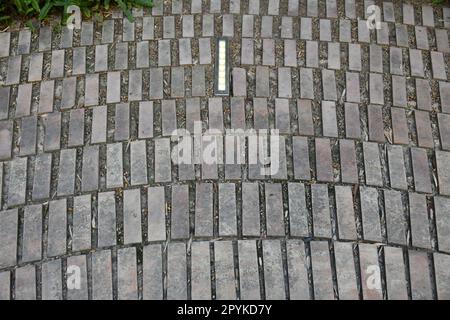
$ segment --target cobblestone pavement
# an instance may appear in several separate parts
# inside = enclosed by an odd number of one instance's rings
[[[424,299],[450,299],[450,52],[449,43],[450,9],[400,2],[337,0],[164,1],[156,0],[153,10],[135,10],[136,20],[133,24],[116,12],[102,23],[83,22],[81,30],[43,28],[33,33],[27,30],[0,33],[0,240],[0,299]],[[261,175],[250,165],[171,165],[171,131],[176,128],[191,129],[199,119],[205,128],[280,129],[280,169],[275,177]],[[213,87],[216,38],[224,36],[231,40],[232,96],[214,97]],[[365,6],[379,4],[383,21],[379,30],[368,30]]]

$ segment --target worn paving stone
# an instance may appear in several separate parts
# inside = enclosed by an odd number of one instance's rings
[[[258,263],[256,242],[253,240],[239,240],[238,243],[239,267],[240,291],[240,298],[243,300],[257,300],[261,299],[260,286],[258,268]]]
[[[12,121],[4,120],[5,121],[0,121],[0,160],[6,160],[12,157],[12,150],[13,128],[13,123]]]
[[[353,206],[354,201],[352,191],[350,187],[344,186],[335,186],[336,207],[337,217],[338,230],[339,238],[344,240],[345,239],[351,240],[357,238],[356,227],[355,214]]]
[[[1,212],[0,221],[1,221],[0,228],[0,233],[4,245],[0,249],[0,267],[3,268],[14,266],[17,262],[17,246],[18,224],[18,209],[12,209],[5,211]]]
[[[88,290],[87,259],[87,255],[79,255],[77,256],[72,256],[67,259],[68,270],[67,268],[69,278],[68,283],[67,297],[68,300],[88,300]],[[79,279],[75,280],[71,277],[78,271],[71,271],[74,270],[79,270]]]
[[[449,295],[449,290],[448,286],[449,280],[449,274],[448,269],[444,266],[448,265],[449,261],[448,255],[436,253],[433,255],[434,259],[434,264],[436,275],[436,284],[437,298],[440,300],[444,300],[448,299]]]
[[[333,300],[334,298],[332,274],[329,249],[327,241],[313,241],[310,243],[311,249],[311,258],[312,270],[314,285],[314,300]]]
[[[186,250],[186,245],[183,243],[171,243],[168,245],[167,260],[167,299],[172,300],[183,300],[187,299],[187,273]]]
[[[339,300],[357,300],[359,297],[357,286],[355,265],[354,261],[353,252],[353,245],[350,243],[336,242],[334,246],[334,252],[336,264],[336,269],[338,286],[339,290]]]
[[[42,286],[41,291],[42,296],[42,300],[63,300],[62,285],[62,263],[61,259],[51,260],[53,261],[44,262],[41,267]]]
[[[216,274],[216,298],[219,300],[225,300],[236,299],[235,274],[234,269],[235,269],[233,257],[233,245],[232,241],[218,241],[214,243],[214,266]],[[239,269],[239,274],[246,273],[250,270],[245,270]],[[246,282],[243,284],[245,285],[252,284]]]
[[[92,121],[91,140],[91,144],[101,143],[105,143],[107,139],[107,106],[99,106],[92,109]]]
[[[266,299],[269,300],[282,300],[286,298],[284,282],[283,265],[281,248],[281,244],[279,240],[264,240],[262,243],[263,252],[264,270],[264,276]]]
[[[329,197],[327,185],[323,184],[312,184],[311,187],[312,209],[314,236],[319,237],[331,238],[331,214],[330,210]]]
[[[59,170],[57,190],[57,194],[61,196],[71,195],[74,193],[75,183],[76,158],[76,149],[66,149],[61,151],[60,155],[59,164]]]
[[[37,295],[36,294],[36,267],[32,265],[28,265],[23,267],[17,268],[15,274],[15,289],[14,296],[15,300],[36,300]],[[8,285],[9,288],[9,282]]]
[[[111,246],[116,244],[116,211],[115,196],[114,192],[104,192],[98,194],[98,198],[97,221],[98,225],[97,242],[98,247],[102,247]]]
[[[310,299],[309,287],[308,280],[308,270],[304,244],[302,240],[287,240],[286,244],[287,256],[287,261],[289,273],[289,293],[291,299],[301,300],[305,300]]]
[[[407,225],[406,218],[403,206],[403,202],[399,191],[388,190],[384,190],[384,198],[386,221],[387,237],[389,243],[404,245],[406,244]]]
[[[66,253],[67,226],[67,204],[65,198],[60,200],[56,200],[49,203],[48,216],[48,222],[47,245],[47,256],[56,256],[61,255]]]
[[[368,244],[358,244],[359,251],[360,267],[361,280],[363,297],[364,300],[379,300],[383,299],[383,295],[381,285],[381,275],[378,257],[378,249],[376,245]],[[370,285],[373,283],[374,285]]]
[[[386,283],[387,295],[389,300],[405,300],[408,298],[407,287],[407,281],[405,273],[405,267],[404,263],[403,252],[401,248],[390,247],[386,246],[384,249],[384,254],[386,274]]]
[[[391,187],[396,189],[407,190],[408,186],[405,169],[405,161],[403,147],[399,146],[392,145],[387,147],[388,155],[388,163],[390,182]]]
[[[379,146],[377,143],[365,142],[363,144],[364,159],[365,177],[367,185],[379,186],[383,186],[383,181],[382,177],[380,159]]]
[[[52,158],[52,155],[48,153],[44,153],[39,155],[35,157],[34,176],[32,194],[33,200],[40,200],[49,198],[50,194],[51,182]]]
[[[11,161],[9,170],[10,170],[9,184],[8,193],[8,206],[10,207],[24,204],[26,199],[27,179],[27,168],[28,160],[25,156],[25,158],[17,158]]]
[[[315,138],[316,164],[316,173],[318,181],[329,182],[334,182],[334,177],[332,165],[332,158],[331,151],[330,140],[326,138]]]
[[[91,258],[92,264],[92,300],[111,300],[113,295],[112,284],[112,267],[111,250],[94,251]]]
[[[421,252],[409,250],[408,253],[409,257],[410,277],[411,292],[413,300],[432,300],[432,293],[430,273],[429,266],[429,258],[427,252]]]
[[[162,277],[163,273],[162,266],[162,250],[160,244],[151,244],[143,248],[143,300],[163,300],[163,281]]]
[[[133,247],[118,249],[117,254],[117,277],[118,281],[117,284],[118,300],[137,300],[138,296],[137,264],[136,251],[137,250]]]
[[[417,192],[430,193],[432,192],[432,189],[430,177],[430,173],[428,161],[428,157],[427,153],[425,149],[415,148],[411,148],[411,158],[413,170],[414,178],[415,189]]]
[[[131,170],[130,174],[131,178],[131,185],[136,185],[147,184],[148,180],[147,173],[147,166],[146,147],[146,143],[143,139],[138,141],[134,141],[130,143],[130,162]],[[155,151],[156,149],[156,141],[155,143]]]
[[[83,159],[82,176],[81,187],[82,191],[93,191],[98,189],[99,183],[99,148],[98,144],[97,145],[84,147],[83,152]]]

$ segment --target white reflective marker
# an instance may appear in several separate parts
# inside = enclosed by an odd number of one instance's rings
[[[225,38],[220,38],[217,43],[216,58],[215,84],[215,95],[225,96],[229,95],[229,71],[228,52],[229,48],[228,47],[228,40]]]

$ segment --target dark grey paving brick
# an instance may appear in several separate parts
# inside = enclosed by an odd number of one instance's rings
[[[10,52],[10,47],[11,33],[9,32],[4,32],[0,33],[0,41],[3,45],[1,49],[0,50],[0,57],[8,57]]]
[[[171,70],[171,96],[175,98],[179,98],[184,97],[185,91],[185,78],[184,67],[173,67]],[[163,108],[163,113],[164,111],[164,105]]]
[[[442,112],[449,113],[450,113],[450,83],[440,81],[439,84],[440,99],[441,103]]]
[[[405,300],[408,298],[407,287],[407,282],[405,274],[405,268],[402,249],[398,248],[390,247],[386,246],[384,249],[384,254],[386,274],[386,283],[388,299],[391,300]]]
[[[10,56],[8,59],[7,75],[5,84],[8,85],[18,84],[20,81],[20,75],[21,69],[22,57],[23,56],[20,55],[16,56]]]
[[[331,238],[331,225],[330,206],[329,201],[328,190],[327,185],[323,184],[312,184],[311,187],[312,209],[313,220],[314,236],[317,237],[322,237]]]
[[[426,27],[419,26],[415,26],[416,45],[417,49],[425,50],[429,50],[428,34],[427,29]]]
[[[384,103],[384,95],[383,90],[384,84],[382,75],[373,73],[370,73],[369,77],[370,99],[370,103],[383,105]]]
[[[311,256],[312,272],[314,284],[314,296],[315,300],[333,300],[334,298],[332,274],[329,249],[328,242],[324,241],[313,241],[310,243],[311,249]]]
[[[146,142],[143,139],[138,141],[134,141],[130,143],[130,162],[131,170],[130,174],[131,180],[131,185],[139,185],[148,183],[147,170]],[[156,147],[156,141],[155,144],[155,150],[157,150]]]
[[[435,29],[435,33],[437,48],[438,51],[445,53],[450,53],[450,45],[448,39],[448,30],[442,29]]]
[[[313,80],[313,70],[309,68],[300,68],[300,97],[303,99],[314,99]]]
[[[338,135],[337,120],[336,111],[336,107],[335,102],[329,101],[322,101],[322,117],[323,135],[326,136],[333,137],[337,137]]]
[[[42,78],[43,56],[43,54],[41,53],[35,53],[31,55],[30,60],[28,76],[28,82],[42,81]]]
[[[100,251],[92,252],[92,300],[111,300],[113,296],[112,283],[112,266],[111,251],[107,250]]]
[[[437,115],[439,131],[441,145],[442,149],[447,151],[450,150],[450,116],[445,114],[439,113]]]
[[[143,247],[143,299],[148,300],[163,300],[163,285],[162,254],[162,250],[160,244],[154,244]]]
[[[37,116],[28,116],[30,117],[25,117],[21,119],[20,138],[19,148],[20,150],[19,155],[24,156],[31,155],[36,153],[37,127]]]
[[[240,293],[240,298],[243,300],[252,300],[261,299],[260,290],[260,286],[258,270],[258,263],[256,242],[253,240],[239,240],[238,243],[239,265]]]
[[[431,97],[431,89],[428,80],[420,79],[416,79],[416,88],[417,106],[419,109],[426,110],[430,111],[431,109],[432,102]],[[442,105],[444,105],[443,102]]]
[[[235,276],[234,268],[233,251],[233,243],[230,241],[215,241],[214,244],[214,263],[216,278],[215,276],[216,288],[216,298],[219,300],[225,300],[236,299]],[[240,273],[248,271],[240,269]]]
[[[213,236],[213,185],[209,183],[197,183],[196,186],[195,216],[195,236],[201,237],[205,236]]]
[[[409,38],[408,29],[406,25],[400,24],[396,24],[396,42],[397,46],[402,47],[409,47]]]
[[[194,300],[209,300],[212,298],[211,285],[211,270],[210,253],[209,242],[204,241],[202,242],[193,242],[191,246],[191,259],[192,263],[191,268],[191,298]]]
[[[411,227],[412,238],[412,242],[413,246],[418,247],[431,249],[431,239],[430,235],[428,217],[427,200],[425,195],[414,193],[409,193],[409,211]]]
[[[357,164],[355,144],[352,140],[347,140],[341,139],[339,144],[340,146],[340,152],[341,174],[341,178],[342,182],[347,183],[354,183],[354,184],[358,183],[359,178],[358,177],[358,169]]]
[[[63,300],[62,285],[62,263],[61,259],[51,260],[53,261],[44,262],[41,267],[41,271],[42,285],[41,290],[42,300]]]
[[[439,193],[442,195],[450,195],[450,182],[449,167],[450,153],[442,151],[437,151],[435,152],[436,156],[436,162],[437,174],[439,186]]]
[[[405,3],[403,5],[403,23],[405,24],[414,25],[415,23],[415,18],[414,9],[413,5]]]
[[[218,188],[219,198],[219,234],[222,236],[230,236],[237,235],[237,225],[236,198],[236,194],[235,185],[232,183],[221,183]]]
[[[126,70],[128,67],[128,56],[129,54],[128,43],[122,43],[120,42],[115,44],[114,64],[114,69],[117,70]]]
[[[445,64],[444,57],[443,53],[434,51],[430,51],[431,57],[432,71],[433,77],[434,79],[443,80],[447,80],[447,77]]]
[[[84,105],[87,106],[93,106],[98,105],[99,101],[99,75],[97,74],[87,74],[85,77],[85,90]]]
[[[409,49],[410,62],[411,74],[413,76],[420,77],[424,77],[424,67],[423,62],[422,51],[421,50],[413,49]]]
[[[40,200],[49,198],[50,194],[51,177],[52,165],[52,154],[47,153],[43,153],[38,155],[35,159],[34,174],[33,186],[32,195],[33,200]]]
[[[62,92],[61,105],[61,109],[67,109],[72,108],[75,106],[76,100],[76,92],[77,78],[75,77],[70,77],[68,78],[64,78],[62,84]]]
[[[305,252],[304,244],[302,240],[287,240],[286,244],[287,254],[287,262],[289,273],[289,291],[291,299],[302,300],[306,300],[310,298],[308,279],[308,273],[307,260]]]
[[[94,191],[98,189],[99,183],[99,148],[98,144],[93,146],[87,146],[83,148],[83,161],[82,172],[81,191]]]
[[[16,208],[11,210],[3,211],[0,216],[0,233],[2,240],[3,245],[0,248],[0,267],[3,268],[14,266],[17,262],[17,252],[18,218],[18,212]]]
[[[102,35],[101,42],[102,44],[107,43],[112,43],[114,40],[114,20],[105,20],[102,27]]]
[[[87,21],[82,23],[81,33],[80,38],[80,45],[83,46],[90,46],[93,44],[94,32],[94,26],[93,22],[89,22]]]
[[[414,111],[417,134],[418,144],[420,147],[433,148],[434,146],[434,142],[432,130],[432,126],[429,113],[424,111],[418,111]]]
[[[270,92],[269,85],[269,68],[264,66],[257,66],[256,69],[256,97],[268,97]]]
[[[142,100],[142,70],[130,70],[129,73],[128,100],[130,101],[137,101]]]
[[[116,213],[115,196],[114,192],[103,192],[98,194],[97,222],[97,247],[103,247],[116,245]]]
[[[358,104],[354,103],[345,103],[345,127],[346,137],[352,139],[359,139],[361,136],[360,113]]]
[[[357,285],[355,265],[353,254],[353,246],[351,243],[339,242],[334,242],[334,250],[336,265],[337,280],[339,292],[339,300],[359,300],[359,295]]]
[[[418,192],[431,193],[432,189],[430,175],[430,171],[428,161],[428,157],[426,149],[416,148],[411,148],[411,158],[414,177],[415,190]]]
[[[353,102],[358,103],[361,101],[360,86],[360,80],[359,73],[353,73],[347,72],[346,75],[346,100],[349,102]],[[337,100],[337,96],[335,96],[334,100]]]
[[[186,250],[186,245],[183,243],[169,243],[167,251],[167,300],[187,300],[187,273]]]
[[[40,84],[40,91],[39,100],[38,113],[46,113],[53,112],[53,108],[54,108],[53,104],[54,90],[54,80],[49,80],[51,81],[42,81]]]
[[[185,239],[189,238],[190,231],[189,230],[189,185],[173,185],[172,188],[172,192],[171,231],[171,239]]]
[[[24,204],[26,199],[27,175],[27,157],[23,158],[16,158],[10,162],[9,174],[8,202],[8,207]]]
[[[401,108],[393,108],[392,106],[391,110],[392,126],[393,140],[395,144],[409,144],[409,135],[408,126],[405,109]]]
[[[410,278],[411,292],[413,300],[432,300],[432,287],[431,283],[429,265],[429,260],[427,252],[421,252],[409,250],[409,258]]]
[[[10,101],[10,87],[1,87],[0,90],[0,120],[3,120],[8,118],[9,107]]]
[[[246,97],[247,95],[247,79],[246,70],[243,68],[233,68],[232,72],[233,86],[233,96],[237,97],[240,96]]]
[[[118,300],[138,300],[138,290],[137,269],[137,265],[136,248],[132,247],[127,248],[122,248],[117,250],[117,284]]]

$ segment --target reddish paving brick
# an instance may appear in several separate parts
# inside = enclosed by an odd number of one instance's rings
[[[341,139],[339,142],[340,150],[340,159],[341,175],[341,179],[343,183],[358,183],[359,180],[356,155],[356,151],[354,141]]]
[[[298,99],[297,101],[298,113],[299,129],[299,133],[302,135],[314,135],[314,128],[312,114],[312,109],[311,102],[310,100],[306,100]]]
[[[328,190],[327,185],[321,184],[312,184],[311,187],[312,209],[313,220],[314,236],[317,237],[322,237],[331,238],[331,217],[329,199]]]
[[[370,105],[367,107],[368,119],[369,139],[372,141],[380,142],[384,142],[385,140],[383,121],[382,107],[380,106],[374,105]]]
[[[355,215],[353,205],[354,201],[352,191],[350,187],[346,186],[335,186],[336,211],[337,213],[338,235],[340,240],[353,240],[357,238]]]
[[[410,279],[411,291],[413,300],[429,300],[433,299],[432,290],[430,271],[430,263],[428,255],[426,252],[421,252],[409,250],[409,259]]]
[[[359,111],[359,107],[357,104],[353,103],[345,103],[345,126],[346,138],[353,139],[359,139],[361,136],[360,115]]]
[[[409,142],[408,128],[405,110],[400,108],[391,108],[392,125],[393,133],[393,139],[395,144],[408,144]]]
[[[310,243],[311,249],[311,260],[313,277],[314,289],[314,300],[334,300],[334,291],[333,287],[332,274],[329,249],[328,242],[324,241],[313,241]]]
[[[332,157],[331,153],[330,140],[325,138],[316,138],[315,143],[316,175],[318,181],[329,182],[334,182],[334,176],[332,164]]]

